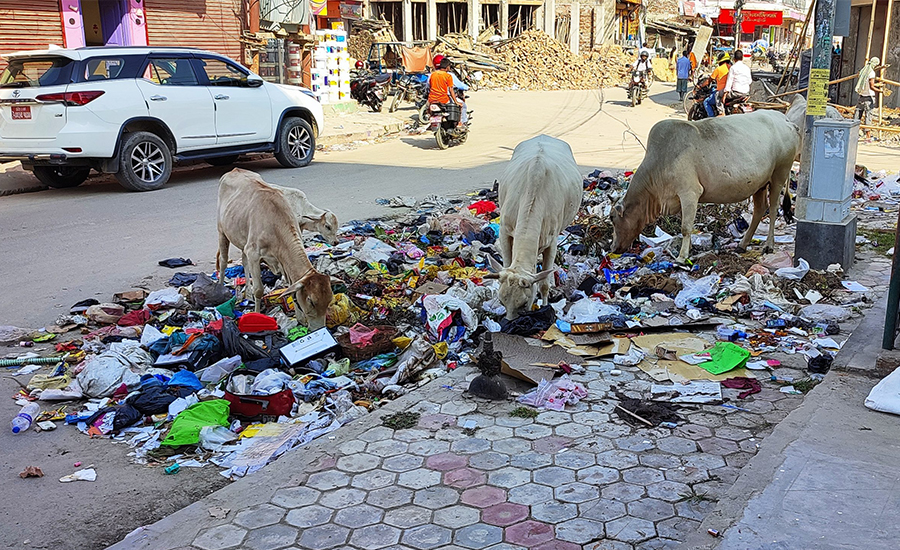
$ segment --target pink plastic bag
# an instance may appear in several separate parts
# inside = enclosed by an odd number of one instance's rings
[[[370,345],[373,339],[377,333],[377,329],[367,327],[360,323],[358,323],[350,328],[350,341],[355,345],[363,347]]]

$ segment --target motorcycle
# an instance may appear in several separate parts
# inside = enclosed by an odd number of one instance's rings
[[[688,120],[694,121],[709,118],[704,102],[711,95],[715,88],[715,83],[708,80],[708,78],[702,76],[698,79],[698,83],[691,92],[686,95],[684,101],[684,109],[687,114]],[[724,106],[726,115],[739,114],[752,111],[752,107],[746,103],[748,98],[744,97],[732,97],[727,99]],[[704,85],[699,84],[705,81]]]
[[[366,105],[376,112],[380,112],[390,86],[391,78],[391,74],[375,74],[365,71],[358,71],[351,77],[350,86],[350,96],[361,104]]]
[[[435,138],[439,149],[443,150],[453,145],[461,145],[466,141],[471,121],[471,115],[466,123],[460,125],[458,123],[461,117],[461,106],[454,103],[447,104],[431,104],[429,108],[430,116],[430,124],[428,131],[434,132]]]
[[[649,88],[644,71],[632,71],[632,77],[627,90],[627,95],[631,102],[631,106],[633,107],[641,103],[648,96]]]
[[[427,79],[419,75],[411,75],[403,74],[397,80],[395,92],[389,108],[389,112],[395,112],[399,107],[402,100],[416,104],[418,111],[419,102],[426,98]]]

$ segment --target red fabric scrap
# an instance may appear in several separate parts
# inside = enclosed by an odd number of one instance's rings
[[[243,333],[255,333],[267,331],[278,330],[278,326],[277,322],[274,318],[264,314],[252,312],[242,315],[238,322],[239,331]]]
[[[741,392],[738,396],[739,399],[744,399],[753,394],[761,392],[761,384],[755,379],[743,377],[734,377],[722,381],[721,385],[727,388],[736,389],[745,389],[748,391]]]
[[[148,309],[141,309],[128,312],[119,319],[117,324],[122,327],[143,325],[147,323],[153,313]]]
[[[481,200],[471,204],[468,208],[473,211],[478,215],[481,215],[493,212],[497,209],[497,205],[494,202],[485,200]]]

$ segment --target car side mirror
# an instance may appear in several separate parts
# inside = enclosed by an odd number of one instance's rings
[[[244,85],[251,88],[257,88],[262,86],[265,81],[261,78],[254,75],[250,75],[244,79]]]

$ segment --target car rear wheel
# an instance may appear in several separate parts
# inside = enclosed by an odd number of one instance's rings
[[[173,161],[171,153],[165,142],[155,134],[148,132],[136,132],[125,134],[120,149],[120,167],[116,177],[122,186],[129,190],[136,191],[148,191],[158,189],[165,185],[171,174]]]
[[[60,166],[33,166],[33,175],[42,183],[52,188],[70,188],[78,186],[86,180],[90,172],[90,168],[84,167]]]
[[[315,150],[315,140],[310,124],[301,118],[291,117],[284,120],[279,131],[277,151],[275,155],[276,160],[283,166],[289,168],[299,168],[307,165],[312,161]]]
[[[204,160],[209,164],[215,166],[228,166],[234,163],[239,157],[239,155],[228,155],[230,156],[213,157]]]

